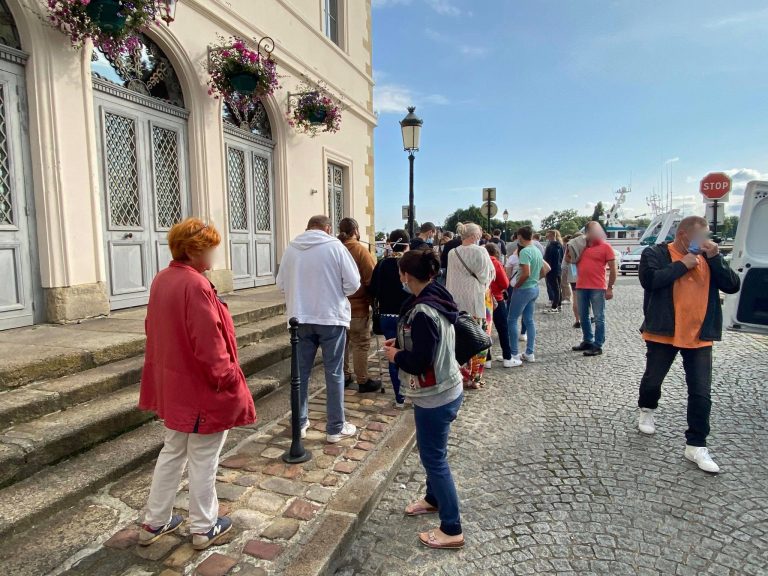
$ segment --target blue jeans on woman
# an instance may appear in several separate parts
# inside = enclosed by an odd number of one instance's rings
[[[397,335],[398,316],[382,315],[380,320],[381,328],[384,338],[387,339],[395,338]],[[388,368],[397,404],[402,404],[404,401],[404,397],[400,392],[400,384],[398,368],[395,363],[389,363]]]
[[[509,310],[508,322],[510,345],[513,357],[518,355],[518,323],[521,316],[527,332],[527,339],[526,354],[531,356],[534,352],[536,332],[534,318],[535,304],[539,294],[539,290],[538,286],[527,288],[520,288],[513,290],[508,306]]]
[[[463,400],[463,394],[452,402],[435,408],[422,408],[414,405],[414,411],[418,448],[421,461],[426,473],[426,493],[424,500],[432,506],[437,508],[441,523],[440,530],[447,535],[454,536],[462,534],[458,497],[454,481],[447,460],[448,440],[451,423],[455,420]]]

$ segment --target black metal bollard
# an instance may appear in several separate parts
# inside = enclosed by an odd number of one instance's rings
[[[289,325],[291,349],[291,378],[290,382],[291,392],[291,415],[292,441],[290,449],[281,457],[285,462],[293,464],[305,462],[311,459],[311,453],[306,451],[303,446],[301,439],[300,420],[300,381],[298,355],[298,328],[299,324],[298,319],[294,317],[289,320]]]

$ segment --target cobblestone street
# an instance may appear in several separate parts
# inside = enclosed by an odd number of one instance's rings
[[[608,340],[603,357],[585,358],[569,349],[580,340],[570,312],[555,317],[537,313],[538,338],[535,364],[505,371],[496,363],[485,390],[470,393],[452,429],[449,458],[459,490],[467,546],[461,551],[432,551],[418,545],[416,532],[438,525],[437,517],[405,518],[402,511],[406,504],[422,494],[424,475],[414,448],[339,567],[336,576],[421,574],[426,575],[601,574],[748,575],[768,574],[768,430],[766,426],[768,399],[768,339],[725,332],[724,341],[715,345],[710,450],[723,471],[717,476],[708,475],[683,458],[686,404],[682,365],[678,359],[666,381],[657,416],[657,435],[648,437],[637,432],[637,388],[644,364],[644,346],[637,330],[641,321],[642,291],[635,276],[619,280],[614,301],[608,303]]]

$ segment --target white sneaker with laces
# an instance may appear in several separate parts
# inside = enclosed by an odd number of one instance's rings
[[[522,353],[520,357],[522,361],[524,361],[530,363],[535,363],[535,355],[533,354],[527,355],[529,354],[523,353]]]
[[[514,356],[510,359],[504,359],[503,362],[503,367],[505,368],[509,368],[518,367],[522,365],[522,360],[518,357],[514,357]]]
[[[640,414],[639,419],[638,428],[641,433],[651,435],[655,433],[654,410],[649,408],[640,408]]]
[[[498,362],[502,362],[504,359],[502,355],[499,355],[495,357],[494,360]]]
[[[720,470],[719,466],[714,462],[709,453],[708,448],[686,445],[685,450],[685,458],[694,463],[702,470],[711,473],[718,473]]]
[[[302,439],[307,437],[307,431],[308,430],[310,426],[310,422],[308,421],[302,426],[301,427],[301,431],[300,436]]]
[[[345,422],[342,429],[339,433],[335,434],[327,434],[326,439],[328,443],[337,443],[346,438],[354,436],[356,434],[357,430],[356,426],[348,422]]]
[[[519,339],[519,341],[523,342],[527,342],[527,334],[520,334]]]

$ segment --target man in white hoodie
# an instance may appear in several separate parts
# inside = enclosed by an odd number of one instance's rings
[[[356,433],[356,427],[344,419],[344,357],[347,331],[351,318],[351,307],[347,297],[357,291],[360,286],[360,278],[357,266],[349,252],[340,241],[331,235],[332,229],[331,220],[326,216],[320,215],[310,218],[306,231],[292,241],[283,256],[277,277],[277,286],[285,293],[288,317],[295,317],[299,320],[298,345],[300,380],[300,417],[302,438],[309,427],[308,412],[308,382],[318,347],[322,349],[327,395],[327,442],[335,443]]]

